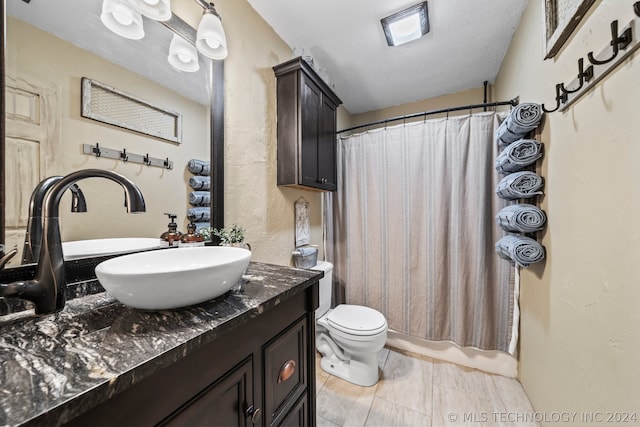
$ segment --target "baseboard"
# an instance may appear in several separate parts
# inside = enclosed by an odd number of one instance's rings
[[[387,337],[386,345],[391,347],[468,367],[513,378],[517,377],[517,359],[513,356],[505,352],[481,350],[467,347],[460,347],[453,343],[449,342],[437,342],[425,340],[407,336],[390,330]]]

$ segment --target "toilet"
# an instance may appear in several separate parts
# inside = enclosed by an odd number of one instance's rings
[[[319,284],[319,306],[315,313],[316,319],[316,346],[322,357],[320,364],[322,369],[328,373],[360,386],[371,386],[376,384],[379,378],[377,355],[386,342],[388,325],[386,319],[380,312],[365,306],[342,304],[331,310],[332,278],[333,265],[328,262],[319,262],[312,270],[323,271],[324,275]]]

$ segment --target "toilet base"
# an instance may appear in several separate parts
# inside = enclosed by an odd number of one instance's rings
[[[320,364],[321,368],[326,372],[330,374],[357,385],[367,387],[375,385],[378,381],[380,376],[377,360],[377,353],[360,355],[356,358],[352,358],[346,361],[339,359],[335,354],[323,355]]]

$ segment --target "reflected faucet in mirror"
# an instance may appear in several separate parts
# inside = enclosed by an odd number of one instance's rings
[[[22,258],[22,264],[37,263],[39,259],[40,248],[42,243],[42,235],[43,231],[42,216],[43,205],[45,196],[49,189],[63,178],[62,176],[53,176],[44,179],[34,189],[31,196],[29,208],[29,214]],[[72,193],[72,199],[71,212],[87,212],[86,201],[84,195],[78,185],[74,183],[68,188]]]
[[[42,223],[42,240],[39,252],[39,257],[34,279],[25,281],[19,281],[7,284],[0,284],[0,296],[25,299],[35,304],[35,314],[43,314],[56,312],[64,308],[66,301],[66,286],[62,246],[59,223],[59,206],[63,193],[78,181],[87,178],[97,177],[109,179],[121,185],[125,192],[125,205],[129,213],[145,212],[145,203],[140,189],[131,181],[122,175],[108,170],[92,169],[86,169],[71,173],[59,179],[44,192]]]

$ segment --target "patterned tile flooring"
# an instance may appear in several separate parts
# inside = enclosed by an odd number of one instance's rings
[[[378,355],[379,366],[382,370],[381,380],[373,387],[360,387],[328,374],[319,367],[320,355],[316,356],[317,384],[317,427],[328,427],[343,426],[348,427],[365,426],[388,427],[501,426],[538,426],[533,409],[521,385],[517,380],[487,373],[418,355],[385,348]]]

